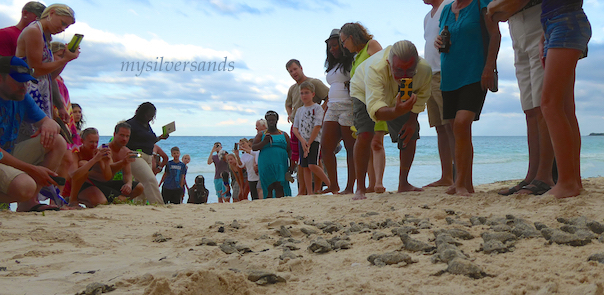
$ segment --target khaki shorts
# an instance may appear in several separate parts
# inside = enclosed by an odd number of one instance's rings
[[[431,96],[427,102],[426,106],[427,108],[429,123],[430,127],[442,126],[449,123],[449,120],[443,120],[443,100],[442,93],[440,89],[441,77],[440,72],[433,73],[431,84]]]
[[[45,153],[46,152],[40,141],[40,136],[26,140],[16,145],[12,151],[11,155],[24,162],[35,165],[39,165],[43,161]],[[24,172],[8,165],[0,164],[0,193],[7,194],[10,183],[19,175],[26,172]]]

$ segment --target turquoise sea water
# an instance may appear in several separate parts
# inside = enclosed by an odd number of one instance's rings
[[[497,181],[524,178],[528,165],[528,151],[525,136],[478,136],[473,138],[475,152],[474,161],[474,184],[480,184],[491,183]],[[222,137],[208,136],[173,136],[158,143],[169,155],[170,147],[177,146],[181,149],[181,155],[190,154],[192,159],[186,179],[189,185],[193,185],[195,176],[201,174],[206,178],[206,186],[210,192],[209,202],[217,202],[216,195],[211,181],[214,176],[214,165],[207,165],[207,160],[214,142],[220,141],[229,152],[242,136],[226,136]],[[413,185],[422,186],[437,180],[440,176],[440,165],[437,147],[437,141],[435,136],[424,136],[418,141],[415,159],[410,172],[409,180]],[[584,136],[582,140],[581,168],[582,177],[595,177],[604,175],[604,136]],[[398,149],[386,136],[385,145],[387,164],[384,179],[384,184],[389,191],[396,190],[398,186],[398,176],[399,166]],[[338,175],[340,187],[345,187],[347,174],[346,175],[345,148],[337,155],[338,165]],[[107,142],[109,137],[101,136],[101,142]],[[296,185],[292,185],[293,195],[297,193]],[[161,172],[157,177],[161,179]]]

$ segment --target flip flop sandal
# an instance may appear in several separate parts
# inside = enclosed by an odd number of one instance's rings
[[[519,191],[530,184],[524,180],[520,182],[515,186],[511,187],[510,187],[506,193],[499,193],[501,192],[497,193],[504,196],[508,196],[513,194]]]
[[[541,195],[549,191],[552,188],[548,184],[542,181],[538,180],[533,180],[530,184],[523,187],[522,188],[523,190],[527,190],[531,192],[530,194],[537,195]]]

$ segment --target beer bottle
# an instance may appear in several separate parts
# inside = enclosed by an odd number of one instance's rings
[[[448,53],[450,49],[451,42],[450,37],[451,36],[447,26],[445,26],[440,35],[442,40],[442,43],[439,49],[439,52],[444,53]]]

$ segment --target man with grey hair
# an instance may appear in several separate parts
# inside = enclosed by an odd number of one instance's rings
[[[15,55],[16,50],[17,46],[17,40],[22,30],[32,22],[39,18],[41,14],[46,7],[45,5],[39,2],[32,1],[25,4],[21,12],[21,17],[17,25],[0,29],[0,56],[11,56]]]
[[[354,155],[357,184],[354,200],[365,199],[365,176],[367,172],[368,158],[375,122],[379,120],[387,121],[390,135],[393,142],[397,142],[400,153],[400,168],[398,192],[423,190],[408,183],[408,174],[414,157],[416,146],[416,141],[419,137],[419,125],[417,119],[418,114],[425,109],[425,105],[431,94],[431,82],[432,74],[430,65],[418,55],[416,47],[412,42],[404,40],[387,47],[371,56],[358,67],[350,83],[351,95],[353,102],[354,125],[357,130],[357,138],[354,149]],[[412,78],[412,93],[406,100],[402,100],[399,91],[399,83],[407,78]]]

